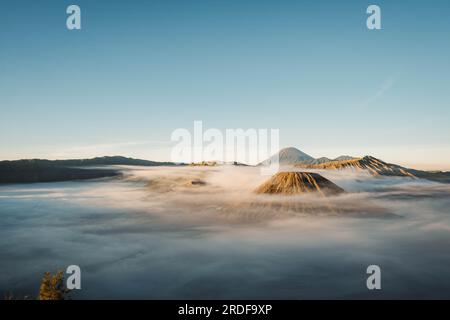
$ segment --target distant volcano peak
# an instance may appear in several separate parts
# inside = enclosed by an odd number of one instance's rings
[[[287,147],[289,148],[284,148],[279,151],[279,152],[268,159],[262,162],[261,165],[269,165],[276,162],[278,156],[278,160],[280,164],[293,164],[301,162],[309,161],[313,161],[315,159],[314,158],[296,148],[292,147]]]
[[[280,157],[288,157],[292,156],[301,158],[305,158],[306,160],[310,160],[314,159],[314,158],[307,154],[294,147],[288,147],[280,150],[279,153]]]

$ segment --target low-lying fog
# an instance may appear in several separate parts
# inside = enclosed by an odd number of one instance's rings
[[[0,187],[0,293],[12,290],[17,296],[36,295],[43,272],[60,269],[72,264],[80,265],[82,272],[82,290],[73,294],[73,298],[220,299],[262,298],[287,299],[332,298],[450,298],[450,185],[405,178],[375,178],[350,172],[324,171],[320,173],[347,191],[344,195],[326,198],[309,195],[291,196],[259,195],[252,191],[269,177],[260,175],[258,167],[159,167],[149,168],[123,167],[124,178],[78,182],[4,185]],[[382,290],[369,291],[366,286],[366,267],[373,264],[380,265]]]

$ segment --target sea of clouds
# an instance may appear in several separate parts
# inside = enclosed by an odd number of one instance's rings
[[[314,195],[280,196],[255,194],[253,190],[270,177],[260,175],[257,167],[220,166],[216,167],[121,167],[124,176],[119,179],[0,186],[0,292],[12,291],[18,295],[36,295],[44,271],[54,271],[72,264],[80,265],[82,272],[82,290],[73,294],[73,298],[181,298],[276,298],[303,299],[318,298],[450,298],[450,185],[409,178],[375,178],[362,173],[347,171],[317,171],[347,191],[344,195],[325,198]],[[366,287],[366,267],[372,264],[380,265],[382,272],[382,291],[369,291]]]

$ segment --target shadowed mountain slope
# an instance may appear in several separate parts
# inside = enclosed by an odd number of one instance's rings
[[[402,167],[397,165],[391,164],[386,163],[380,160],[370,156],[364,156],[366,157],[348,160],[334,161],[325,162],[320,164],[298,164],[297,167],[302,167],[318,169],[335,169],[337,170],[351,168],[349,169],[366,170],[371,174],[375,176],[379,175],[394,176],[405,176],[414,177],[414,175],[408,171],[408,169]]]
[[[59,160],[29,159],[31,160],[0,161],[0,183],[22,183],[66,181],[83,179],[92,179],[116,176],[120,175],[120,171],[113,168],[97,168],[102,166],[117,165],[150,166],[174,165],[174,163],[168,162],[159,162],[115,156],[113,157],[100,157],[89,159]]]
[[[331,161],[318,164],[298,163],[296,167],[312,169],[339,170],[349,169],[354,170],[363,170],[374,176],[396,176],[401,177],[420,178],[445,183],[450,183],[450,172],[430,172],[406,168],[398,165],[388,163],[370,156],[364,156],[366,157],[339,161]]]

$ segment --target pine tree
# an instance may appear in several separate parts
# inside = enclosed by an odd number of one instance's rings
[[[70,290],[67,289],[64,283],[63,271],[58,271],[53,275],[49,272],[45,273],[41,282],[39,293],[38,300],[62,300],[69,299],[69,294]]]

